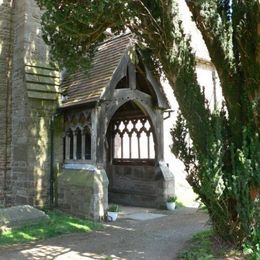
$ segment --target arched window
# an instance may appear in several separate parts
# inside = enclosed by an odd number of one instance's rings
[[[80,161],[91,160],[91,115],[90,111],[84,111],[79,113],[72,113],[65,116],[65,129],[67,129],[65,133],[64,144],[64,158],[65,162],[74,161],[72,162]]]
[[[110,122],[109,129],[107,135],[109,142],[109,152],[112,162],[116,164],[120,163],[127,163],[154,164],[156,156],[156,151],[153,128],[150,119],[146,113],[139,105],[132,101],[128,101],[117,110]]]
[[[141,118],[125,119],[119,119],[114,121],[113,124],[112,140],[113,142],[113,159],[155,159],[154,144],[154,140],[151,126],[149,121],[147,117],[139,117]]]

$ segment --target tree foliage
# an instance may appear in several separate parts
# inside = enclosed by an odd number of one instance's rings
[[[208,108],[204,95],[197,81],[195,70],[196,63],[194,54],[190,45],[190,39],[184,32],[182,23],[178,16],[178,8],[176,1],[170,0],[94,0],[62,0],[58,1],[46,0],[37,0],[41,7],[46,8],[42,19],[44,39],[51,47],[52,54],[62,67],[73,68],[89,65],[94,52],[97,45],[108,37],[109,33],[119,34],[128,30],[132,32],[146,62],[158,77],[162,71],[172,87],[180,108],[180,115],[176,126],[172,131],[174,144],[173,151],[185,164],[189,182],[208,209],[215,229],[220,236],[239,242],[248,237],[256,228],[255,212],[256,208],[250,196],[250,188],[260,186],[259,153],[259,77],[260,73],[258,52],[259,50],[257,30],[259,15],[259,2],[255,0],[210,0],[186,1],[195,22],[203,37],[219,76],[225,101],[224,110],[211,112]],[[187,134],[192,138],[192,144],[187,143]]]

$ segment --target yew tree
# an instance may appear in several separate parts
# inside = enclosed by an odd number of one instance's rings
[[[260,151],[259,142],[259,77],[260,73],[259,42],[259,0],[186,0],[187,4],[194,20],[202,35],[220,79],[224,101],[222,109],[215,111],[209,111],[203,91],[198,83],[195,70],[196,64],[196,59],[190,44],[190,40],[183,30],[183,25],[178,16],[178,6],[174,0],[59,0],[36,0],[45,11],[42,17],[43,36],[47,44],[50,45],[52,57],[63,67],[74,69],[79,66],[88,67],[98,44],[108,38],[111,33],[116,35],[126,31],[131,31],[136,46],[154,74],[158,77],[163,73],[171,86],[178,102],[180,111],[176,125],[172,130],[173,144],[172,152],[184,162],[188,175],[187,179],[201,200],[207,207],[215,231],[223,238],[240,243],[255,234],[259,223],[257,219],[256,202],[249,192],[260,187],[259,155]],[[186,142],[190,136],[192,144]]]

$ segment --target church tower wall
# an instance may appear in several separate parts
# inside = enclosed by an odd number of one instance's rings
[[[40,24],[41,12],[39,8],[34,0],[13,0],[12,6],[8,9],[10,1],[2,0],[4,3],[4,9],[5,16],[0,15],[4,23],[0,23],[0,34],[14,35],[11,38],[6,36],[4,47],[7,50],[11,43],[12,48],[12,53],[6,51],[0,54],[1,60],[5,65],[1,70],[0,75],[4,75],[5,79],[2,84],[0,80],[1,96],[1,106],[7,101],[11,99],[11,107],[12,115],[8,109],[2,110],[4,115],[8,114],[8,131],[5,123],[1,125],[0,134],[1,150],[2,148],[2,143],[7,145],[5,149],[9,152],[11,170],[8,172],[2,170],[2,155],[7,156],[1,152],[0,184],[4,176],[8,176],[5,189],[9,187],[9,192],[3,190],[5,188],[0,186],[0,200],[1,198],[1,192],[6,201],[5,206],[24,204],[28,204],[41,207],[45,206],[49,203],[50,171],[50,122],[58,104],[59,80],[59,73],[50,66],[48,49],[41,36],[41,28]],[[8,60],[6,56],[10,57],[12,65],[11,69],[6,65]],[[10,141],[6,138],[5,132],[10,133]],[[6,31],[8,27],[12,28],[12,33]],[[12,13],[11,19],[6,16]],[[10,77],[6,76],[8,70]],[[10,99],[6,98],[9,93]],[[7,163],[3,161],[4,165]]]
[[[12,39],[12,0],[0,0],[0,206],[5,206],[8,202],[8,195],[10,192],[10,150],[11,124],[11,71]]]

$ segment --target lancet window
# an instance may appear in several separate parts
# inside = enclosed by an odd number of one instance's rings
[[[123,119],[118,119],[113,122],[112,140],[113,146],[113,160],[121,160],[128,159],[126,160],[145,159],[154,159],[155,157],[154,140],[152,128],[150,123],[147,117],[141,117],[137,118]]]
[[[90,111],[86,111],[78,113],[65,115],[65,125],[64,148],[64,157],[65,161],[80,161],[91,160],[91,115]]]

